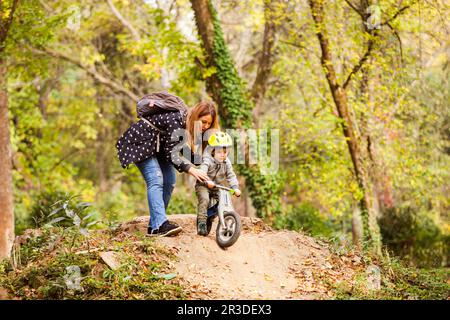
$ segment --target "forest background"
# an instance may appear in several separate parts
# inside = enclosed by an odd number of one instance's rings
[[[127,1],[1,0],[1,51],[0,86],[2,162],[2,219],[13,211],[16,236],[28,228],[39,227],[53,218],[57,204],[65,203],[103,225],[110,226],[148,213],[144,183],[137,168],[122,169],[116,155],[115,142],[130,124],[136,121],[135,102],[144,94],[164,89],[177,94],[191,107],[203,99],[213,99],[218,106],[224,128],[280,129],[280,167],[275,175],[261,176],[257,167],[243,166],[237,169],[245,192],[234,204],[242,215],[261,217],[273,227],[304,231],[314,236],[374,249],[377,253],[386,249],[409,264],[421,267],[447,267],[450,236],[449,211],[450,176],[449,39],[448,3],[439,0],[419,1],[312,0],[306,1],[260,0],[232,1]],[[196,203],[192,178],[180,174],[168,213],[195,213]],[[13,201],[13,210],[8,209],[9,198]],[[7,187],[9,173],[12,183]]]

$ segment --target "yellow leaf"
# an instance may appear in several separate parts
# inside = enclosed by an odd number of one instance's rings
[[[265,277],[264,277],[266,281],[273,281],[273,280],[269,275],[265,274]]]

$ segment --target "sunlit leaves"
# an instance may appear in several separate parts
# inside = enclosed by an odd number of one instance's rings
[[[198,40],[189,0],[177,1],[170,10],[163,2],[113,1],[117,8],[139,34],[137,40],[108,7],[107,1],[22,1],[7,44],[8,86],[17,216],[27,212],[39,191],[50,188],[81,193],[86,200],[98,199],[107,217],[114,219],[149,213],[142,197],[142,180],[135,168],[125,173],[116,162],[114,142],[134,116],[133,104],[115,91],[100,84],[76,65],[35,53],[32,48],[51,48],[75,58],[88,68],[92,68],[139,94],[158,89],[165,85],[192,106],[204,97],[204,80],[217,74],[227,85],[221,93],[229,107],[229,117],[223,120],[232,128],[241,121],[249,125],[249,106],[239,91],[253,80],[256,72],[264,23],[262,0],[216,2],[223,39],[215,47],[220,66],[205,67],[205,58]],[[347,96],[360,138],[369,133],[384,164],[383,170],[391,179],[396,204],[410,203],[422,210],[442,215],[448,211],[449,151],[449,86],[447,44],[446,12],[439,1],[415,4],[387,26],[383,26],[364,70],[369,78],[367,90],[362,92],[364,78],[361,71],[356,73],[347,89]],[[288,206],[305,201],[317,208],[323,217],[346,221],[362,195],[352,172],[352,165],[339,121],[320,62],[319,47],[307,3],[300,1],[280,1],[275,4],[280,28],[277,38],[276,55],[261,113],[261,127],[281,128],[281,175],[285,178],[283,202]],[[359,15],[343,1],[328,1],[325,25],[328,32],[339,81],[343,82],[364,54],[369,40],[374,40],[374,36],[364,32],[364,23]],[[253,205],[263,205],[271,191],[280,188],[278,184],[255,180],[262,185]],[[380,5],[383,21],[395,14],[399,3],[381,0]],[[106,192],[99,193],[99,166],[105,164]],[[235,71],[231,63],[238,54],[242,63]]]

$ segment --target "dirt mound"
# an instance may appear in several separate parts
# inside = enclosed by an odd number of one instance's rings
[[[236,244],[225,250],[220,248],[215,242],[215,229],[217,218],[209,237],[204,237],[196,235],[195,215],[188,214],[184,215],[171,215],[170,219],[183,227],[183,232],[175,237],[161,237],[155,240],[176,252],[178,260],[174,267],[191,294],[191,299],[322,299],[331,296],[330,284],[343,281],[351,284],[356,270],[362,268],[360,257],[354,255],[350,257],[335,255],[327,244],[298,232],[290,231],[275,231],[268,227],[259,219],[242,217],[243,231]],[[146,232],[149,217],[139,217],[121,225],[119,230],[123,232]]]

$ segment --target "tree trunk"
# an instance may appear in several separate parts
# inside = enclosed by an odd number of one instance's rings
[[[109,150],[105,147],[107,144],[108,130],[105,126],[102,118],[105,113],[101,98],[100,92],[97,92],[97,104],[99,108],[97,123],[98,123],[98,127],[96,143],[96,159],[97,175],[98,173],[97,179],[99,190],[96,196],[96,200],[98,201],[108,189],[108,170],[109,166],[108,161],[108,154]]]
[[[205,68],[215,68],[216,72],[206,79],[206,89],[217,104],[222,126],[226,129],[239,129],[250,128],[252,124],[252,102],[247,97],[224,39],[221,28],[215,9],[209,0],[190,0],[193,8],[197,27],[205,53]],[[237,165],[237,171],[245,177],[246,186],[252,199],[252,203],[261,217],[270,217],[280,209],[280,186],[277,175],[262,175],[260,165]],[[248,139],[245,143],[245,150],[248,151]],[[246,158],[249,152],[245,152]]]
[[[361,214],[360,207],[356,205],[354,209],[353,207],[352,216],[352,241],[355,247],[359,250],[361,250],[362,246],[363,235],[363,231],[361,219]]]
[[[13,186],[12,171],[12,155],[10,137],[9,119],[8,112],[8,97],[6,83],[6,79],[7,71],[6,62],[4,58],[4,51],[7,35],[11,25],[16,8],[18,4],[18,0],[13,0],[9,9],[4,3],[0,7],[0,260],[10,256],[11,250],[15,235],[14,226]]]
[[[261,114],[262,106],[267,89],[268,82],[274,61],[274,53],[276,42],[276,34],[278,25],[275,21],[279,14],[273,10],[273,3],[279,0],[264,0],[264,17],[265,21],[261,55],[259,59],[256,75],[251,91],[251,96],[254,104],[253,111],[253,121],[257,129],[260,128]],[[251,199],[247,191],[245,189],[241,197],[245,208],[245,216],[255,217],[256,215],[255,210],[251,203]]]
[[[370,247],[379,254],[381,247],[381,242],[377,220],[377,214],[374,209],[374,205],[371,186],[365,166],[363,155],[358,137],[356,136],[354,119],[350,115],[346,91],[338,82],[333,62],[329,41],[324,22],[323,0],[309,0],[312,16],[315,23],[316,31],[321,50],[321,64],[326,73],[326,77],[339,117],[342,121],[342,128],[348,147],[355,173],[356,179],[363,196],[360,203],[363,227],[364,237],[368,242]]]
[[[214,19],[210,8],[210,4],[209,0],[191,0],[191,4],[194,11],[197,29],[202,41],[204,49],[206,53],[206,62],[207,66],[216,66],[216,56],[214,52],[214,40],[215,36],[213,23]],[[219,106],[219,114],[222,120],[227,118],[227,108],[222,108],[223,104],[222,98],[220,92],[223,86],[218,76],[219,69],[218,71],[209,77],[206,82],[206,88],[208,92]]]
[[[274,9],[272,0],[265,0],[264,3],[265,8],[264,9],[265,25],[264,30],[262,52],[259,60],[256,77],[251,90],[252,97],[254,105],[253,112],[253,119],[258,129],[260,125],[260,116],[263,99],[266,93],[268,80],[271,73],[274,60],[274,52],[277,27],[277,23],[275,22],[277,15]]]
[[[370,164],[370,173],[374,186],[374,193],[378,204],[380,216],[385,209],[393,208],[394,204],[392,181],[387,167],[382,157],[378,156],[378,142],[376,136],[372,131],[373,125],[373,118],[371,114],[374,108],[373,93],[373,82],[378,80],[377,75],[372,75],[370,78],[368,68],[362,68],[364,84],[362,86],[362,94],[366,96],[366,102],[368,113],[361,116],[365,118],[365,126],[362,126],[363,138],[367,152],[367,160]],[[369,79],[373,80],[369,83]]]
[[[0,58],[0,259],[7,257],[9,257],[11,248],[14,240],[14,220],[13,195],[12,172],[12,155],[10,141],[9,121],[8,112],[8,101],[6,83],[6,68],[4,60]]]
[[[373,89],[373,82],[378,79],[377,75],[370,72],[370,68],[366,66],[361,66],[362,77],[360,91],[366,111],[361,114],[361,139],[365,153],[365,158],[369,168],[368,172],[374,187],[373,190],[376,209],[378,215],[380,215],[382,210],[393,207],[393,194],[390,176],[386,171],[386,166],[382,158],[378,157],[377,150],[377,142],[374,134],[372,131],[373,125],[372,113],[374,112]],[[370,25],[366,22],[370,19],[370,11],[368,10],[372,4],[369,0],[360,0],[359,11],[362,21],[361,27],[367,34],[371,33]],[[370,62],[370,57],[367,61]]]

